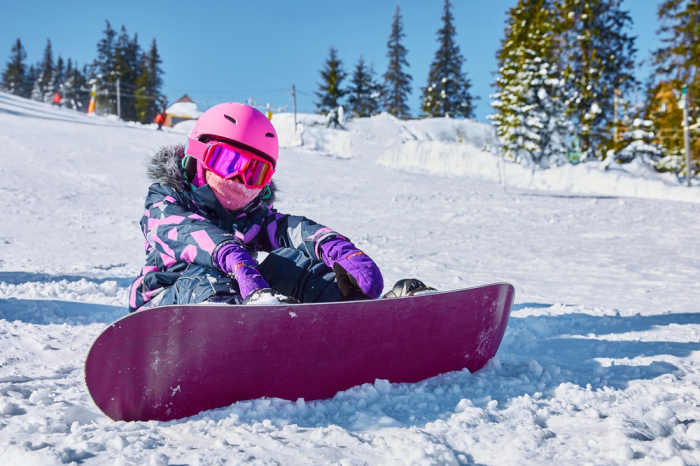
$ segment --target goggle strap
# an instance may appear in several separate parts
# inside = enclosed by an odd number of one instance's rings
[[[188,142],[186,148],[186,154],[200,161],[200,162],[204,162],[205,155],[209,145],[196,140],[192,138],[188,138]]]

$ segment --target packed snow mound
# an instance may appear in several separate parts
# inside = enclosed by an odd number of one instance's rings
[[[471,120],[461,120],[449,118],[440,118],[417,120],[402,120],[386,113],[367,118],[356,118],[345,121],[341,119],[341,127],[329,127],[325,115],[297,114],[297,129],[294,133],[294,116],[289,113],[274,114],[272,121],[277,131],[281,147],[299,147],[341,158],[376,158],[376,155],[400,144],[411,141],[426,141],[461,142],[479,148],[489,147],[494,144],[495,134],[492,126]]]
[[[674,174],[657,173],[639,157],[626,164],[616,163],[611,156],[606,162],[592,162],[576,165],[570,164],[544,169],[507,162],[498,156],[498,143],[493,126],[471,120],[447,118],[430,118],[419,120],[401,120],[385,113],[368,118],[355,118],[343,123],[343,128],[327,127],[326,118],[321,115],[297,114],[297,132],[295,134],[293,114],[281,113],[272,117],[282,147],[297,147],[340,158],[354,158],[377,163],[392,168],[440,176],[472,178],[500,183],[511,188],[550,191],[573,194],[636,197],[691,202],[700,202],[700,189],[684,187]]]
[[[700,203],[700,190],[696,187],[687,188],[680,183],[674,175],[667,173],[658,173],[638,158],[627,164],[620,164],[611,160],[604,162],[590,162],[576,165],[570,164],[548,169],[527,168],[520,165],[506,162],[498,157],[469,145],[453,143],[409,141],[381,154],[378,158],[378,163],[389,167],[446,176],[462,176],[501,183],[511,188],[589,195],[621,196],[671,200]]]
[[[173,132],[188,135],[190,134],[197,122],[198,121],[193,119],[191,120],[186,120],[181,122],[177,124],[172,127],[171,132]]]
[[[198,107],[196,103],[192,102],[177,102],[172,105],[166,109],[166,113],[174,117],[184,117],[196,119],[200,117],[203,113]]]

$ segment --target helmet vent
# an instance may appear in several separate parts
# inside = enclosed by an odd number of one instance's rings
[[[268,132],[265,136],[267,137],[274,138],[274,135],[273,134]]]
[[[225,114],[226,115],[224,115],[226,119],[234,123],[234,124],[238,124],[237,123],[236,119],[230,116]]]

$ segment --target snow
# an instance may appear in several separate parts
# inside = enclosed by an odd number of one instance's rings
[[[177,124],[172,127],[172,131],[180,134],[189,135],[193,129],[197,122],[197,120],[192,119],[190,120],[186,120],[181,122]]]
[[[160,145],[184,142],[184,135],[76,113],[0,94],[0,208],[4,215],[0,227],[0,465],[201,464],[439,464],[700,464],[700,353],[697,291],[700,287],[700,210],[695,187],[687,189],[638,167],[587,164],[532,172],[507,163],[505,190],[502,181],[503,161],[483,149],[493,132],[486,124],[456,120],[399,121],[386,115],[347,122],[348,132],[311,124],[319,118],[302,114],[303,134],[295,138],[289,113],[272,117],[283,144],[276,176],[281,188],[279,210],[308,216],[349,236],[381,266],[388,289],[396,280],[415,276],[441,291],[506,280],[516,287],[516,304],[498,355],[482,371],[449,373],[415,384],[393,384],[382,380],[352,388],[324,401],[264,399],[243,402],[178,421],[133,423],[111,422],[95,407],[84,384],[83,361],[92,342],[107,324],[126,314],[127,289],[143,262],[143,240],[138,227],[146,191],[145,161]]]
[[[199,109],[196,103],[192,102],[177,102],[172,105],[166,109],[166,113],[176,117],[187,117],[196,119],[200,117],[203,112]]]

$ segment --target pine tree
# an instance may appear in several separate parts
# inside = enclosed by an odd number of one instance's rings
[[[34,92],[35,84],[38,78],[38,76],[35,65],[30,65],[30,66],[27,72],[24,85],[25,85],[25,97],[34,98]]]
[[[68,58],[63,85],[64,97],[66,102],[65,105],[75,110],[87,110],[87,106],[89,102],[89,94],[85,89],[87,80],[84,74],[80,72],[76,63],[74,67],[72,60]]]
[[[566,114],[569,99],[562,74],[553,63],[554,34],[553,13],[548,0],[520,0],[516,6],[509,11],[509,18],[506,29],[506,37],[498,54],[500,68],[496,83],[499,92],[491,96],[494,100],[491,104],[498,112],[488,117],[494,123],[506,157],[527,166],[535,164],[544,167],[567,163],[567,139],[571,131],[571,124]]]
[[[347,90],[341,89],[341,84],[347,75],[343,69],[342,62],[337,55],[337,51],[334,47],[329,50],[329,57],[326,61],[324,67],[320,72],[323,81],[319,85],[319,91],[314,93],[320,100],[315,104],[319,113],[325,115],[340,106],[340,99],[345,96]]]
[[[26,82],[27,76],[27,70],[24,61],[27,55],[19,37],[11,49],[10,59],[7,63],[6,68],[2,75],[2,81],[0,85],[5,92],[25,97],[29,96]]]
[[[635,159],[639,159],[643,162],[655,168],[660,171],[668,171],[664,162],[661,162],[663,154],[659,147],[654,142],[657,137],[653,121],[635,117],[632,121],[628,122],[627,127],[625,132],[621,134],[621,138],[625,147],[614,155],[614,160],[619,163],[628,163]]]
[[[423,90],[423,98],[422,111],[429,117],[460,116],[472,119],[474,110],[472,102],[473,99],[469,91],[471,84],[462,71],[462,66],[465,61],[458,46],[455,42],[456,31],[453,24],[454,18],[451,11],[452,7],[449,0],[445,0],[442,14],[443,27],[437,32],[439,47],[429,71],[428,84]]]
[[[655,79],[649,87],[649,99],[646,116],[653,121],[658,131],[658,139],[665,153],[674,163],[668,162],[669,166],[673,164],[678,171],[685,171],[685,152],[682,128],[683,124],[683,111],[677,103],[683,85],[687,85],[690,102],[688,110],[691,121],[696,121],[700,114],[700,2],[693,0],[664,0],[658,8],[658,18],[662,25],[657,32],[664,45],[654,52],[653,57],[655,68]],[[697,163],[700,159],[700,129],[693,129],[691,133],[691,159]]]
[[[37,66],[37,78],[33,86],[31,97],[36,100],[46,102],[50,101],[53,96],[55,90],[53,53],[50,39],[47,39],[47,44],[45,48],[42,60]]]
[[[112,97],[116,104],[116,91],[117,79],[119,79],[120,92],[121,114],[122,119],[129,121],[133,121],[137,120],[137,114],[135,92],[137,89],[137,80],[141,71],[141,51],[138,41],[137,34],[134,34],[133,39],[130,38],[125,27],[123,25],[116,42],[115,51],[115,73],[112,82]]]
[[[98,91],[97,102],[98,108],[107,113],[116,113],[116,98],[110,98],[109,92],[113,90],[114,83],[116,82],[116,50],[116,40],[117,34],[115,30],[111,28],[109,21],[106,21],[106,26],[103,32],[103,38],[98,42],[97,47],[98,55],[91,67],[91,75],[96,81]]]
[[[54,83],[54,91],[62,94],[65,77],[65,64],[61,56],[59,55],[54,69],[52,78]]]
[[[114,62],[115,58],[115,45],[116,31],[112,29],[109,21],[106,21],[106,26],[104,32],[103,30],[104,37],[99,41],[97,46],[98,56],[93,65],[97,74],[105,76],[109,75],[115,68]]]
[[[379,85],[374,78],[373,66],[367,67],[365,64],[364,58],[360,56],[352,77],[351,86],[347,91],[349,95],[348,100],[348,105],[350,113],[353,117],[368,117],[379,113],[379,97],[382,95],[379,89]]]
[[[388,48],[387,56],[389,59],[389,63],[387,71],[384,75],[384,84],[383,105],[386,111],[391,114],[400,118],[406,118],[410,117],[409,108],[407,104],[408,96],[411,92],[411,85],[412,77],[403,70],[409,66],[406,58],[407,52],[406,48],[402,45],[401,40],[405,35],[403,32],[403,26],[400,8],[400,4],[397,4],[392,23],[390,37],[387,44]]]
[[[608,150],[617,148],[613,137],[614,93],[617,88],[624,94],[632,91],[636,84],[633,74],[635,49],[634,39],[625,32],[632,22],[629,13],[621,9],[621,0],[559,0],[558,8],[559,20],[558,50],[559,58],[565,66],[564,71],[571,88],[572,98],[570,113],[578,130],[584,159],[590,157],[604,158]]]
[[[159,55],[157,49],[156,39],[154,37],[149,52],[142,54],[140,75],[136,82],[136,108],[138,120],[144,123],[152,121],[156,114],[161,110],[159,106],[162,99],[160,92],[163,82],[162,76],[163,72],[160,66],[162,60]]]
[[[370,99],[368,102],[369,106],[368,110],[370,115],[374,115],[379,114],[382,110],[382,102],[384,91],[383,84],[379,82],[376,78],[376,74],[374,68],[374,63],[371,61],[369,70],[370,80]]]

